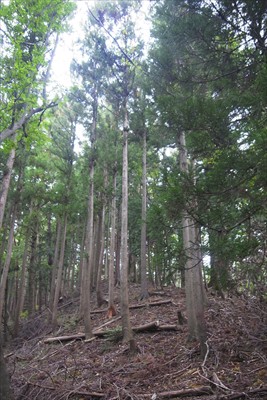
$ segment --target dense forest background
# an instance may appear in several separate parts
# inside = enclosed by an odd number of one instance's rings
[[[199,342],[202,360],[208,353],[205,307],[208,303],[207,294],[212,292],[224,299],[232,294],[266,301],[266,278],[267,224],[266,220],[267,148],[267,2],[263,0],[223,0],[97,1],[87,3],[85,24],[75,44],[75,56],[71,64],[72,87],[57,91],[53,85],[53,61],[63,33],[70,30],[71,20],[80,8],[73,2],[52,0],[11,0],[0,2],[0,230],[1,238],[0,251],[1,379],[7,381],[2,345],[18,335],[21,322],[46,309],[48,326],[55,330],[58,326],[58,310],[60,302],[68,298],[79,298],[79,313],[83,321],[86,339],[92,338],[91,300],[95,293],[98,308],[108,302],[108,313],[111,318],[119,311],[114,299],[114,289],[120,286],[120,307],[123,339],[133,352],[136,346],[129,316],[129,284],[140,283],[139,300],[148,300],[150,287],[172,286],[185,289],[188,338]],[[151,26],[150,36],[140,28],[140,21]],[[8,384],[1,389],[8,400]],[[107,294],[102,289],[108,284]]]

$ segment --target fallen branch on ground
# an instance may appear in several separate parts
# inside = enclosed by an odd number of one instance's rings
[[[138,304],[130,305],[129,308],[132,309],[140,308],[144,307],[148,307],[148,306],[150,307],[163,305],[168,304],[173,304],[172,300],[170,299],[166,300],[165,300],[154,302],[150,302],[149,304],[149,302],[142,304]]]
[[[135,309],[139,308],[148,307],[159,306],[167,304],[174,304],[172,300],[170,299],[166,300],[158,301],[154,302],[150,302],[139,304],[134,304],[129,306],[129,309]],[[104,308],[106,309],[98,309],[91,311],[91,314],[96,314],[106,312],[108,312],[108,308]]]
[[[212,389],[209,387],[203,387],[196,389],[176,390],[172,391],[168,391],[156,393],[156,398],[159,399],[167,399],[179,397],[190,397],[208,395],[213,393]],[[140,395],[141,398],[141,396],[145,397],[152,398],[153,394],[146,394],[144,395]]]
[[[132,328],[132,329],[135,333],[153,331],[176,330],[178,329],[176,325],[161,325],[160,326],[159,321],[154,321],[138,326]],[[44,339],[44,343],[48,343],[59,342],[74,340],[81,340],[85,339],[85,334],[83,333],[77,333],[79,334],[70,335],[66,336],[52,337]],[[105,330],[101,330],[97,328],[93,331],[93,335],[97,337],[103,337],[109,331]],[[108,323],[102,325],[101,327],[105,326],[112,322],[113,322],[120,318],[118,316],[116,319],[112,321],[108,321]]]
[[[259,397],[265,397],[266,399],[267,393],[267,387],[263,387],[261,388],[260,388],[248,391],[249,392],[235,393],[233,394],[220,396],[218,399],[221,400],[233,400],[246,399],[253,398],[250,396],[254,396],[257,395],[257,399]]]
[[[101,392],[92,392],[82,391],[78,389],[76,391],[75,389],[71,390],[66,389],[66,390],[63,391],[66,393],[68,393],[68,398],[72,395],[82,396],[99,397],[104,397],[105,394]],[[41,385],[36,382],[27,381],[27,384],[33,386],[38,387],[45,390],[58,390],[61,389],[56,386],[51,386]]]

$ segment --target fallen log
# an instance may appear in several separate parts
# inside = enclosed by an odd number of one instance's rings
[[[167,299],[167,300],[158,301],[154,302],[149,302],[141,304],[133,304],[129,306],[129,309],[138,309],[138,308],[158,306],[166,304],[174,304],[172,300],[171,299]],[[105,312],[108,313],[108,308],[103,308],[105,309],[99,309],[93,310],[92,309],[91,314],[97,314]]]
[[[170,299],[166,300],[165,300],[154,302],[149,302],[141,304],[134,304],[129,306],[129,309],[135,309],[144,307],[148,307],[159,306],[172,303],[173,304],[172,300]]]
[[[174,324],[167,324],[163,325],[159,325],[158,330],[163,331],[179,331],[177,330],[181,331],[183,329],[179,328],[178,327],[178,326]]]
[[[77,333],[79,334],[60,336],[56,337],[52,337],[44,339],[43,343],[49,343],[58,342],[74,340],[79,340],[85,339],[85,334],[83,333]]]
[[[145,332],[149,332],[169,330],[176,330],[178,329],[176,325],[161,325],[160,326],[159,321],[153,321],[148,323],[134,327],[131,329],[136,333]],[[83,333],[79,333],[72,335],[46,338],[43,342],[47,344],[47,343],[60,342],[74,340],[81,340],[85,339],[85,334]],[[97,337],[103,337],[109,331],[105,330],[100,330],[99,328],[95,328],[97,329],[93,330],[93,335]],[[112,321],[108,321],[108,323],[102,325],[101,327],[105,326],[112,322],[116,321],[119,317]]]
[[[154,331],[158,329],[159,327],[159,321],[154,321],[143,325],[137,326],[132,328],[133,331],[137,333],[140,332],[150,331]]]

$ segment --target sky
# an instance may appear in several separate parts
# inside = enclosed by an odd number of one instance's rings
[[[71,30],[68,32],[61,34],[60,39],[53,62],[51,77],[51,86],[57,90],[61,91],[71,86],[72,82],[70,71],[70,65],[73,57],[79,57],[76,43],[77,39],[83,37],[83,26],[86,21],[87,8],[94,5],[94,3],[102,0],[76,0],[77,8],[73,18],[69,23]],[[140,19],[140,15],[136,21],[137,28],[141,33],[143,39],[148,41],[149,35],[150,25],[148,21],[145,21],[145,15],[148,11],[150,3],[150,0],[142,0],[143,6],[142,8],[143,12]]]

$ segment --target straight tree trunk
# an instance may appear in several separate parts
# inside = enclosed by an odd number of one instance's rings
[[[94,159],[92,159],[90,163],[90,175],[88,207],[88,216],[86,236],[85,250],[85,254],[83,266],[83,307],[82,305],[83,312],[83,316],[85,331],[86,339],[90,339],[92,336],[91,311],[91,306],[90,302],[91,296],[91,275],[92,271],[93,251],[93,243],[94,221]]]
[[[93,116],[91,136],[91,147],[92,153],[89,168],[89,190],[87,222],[86,234],[85,247],[85,254],[83,266],[83,290],[82,299],[83,303],[82,307],[83,311],[83,316],[85,332],[86,339],[90,339],[93,335],[92,333],[91,314],[91,277],[93,265],[92,265],[94,258],[93,249],[94,251],[94,242],[93,238],[94,232],[94,178],[95,156],[96,129],[97,125],[98,104],[97,89],[95,84],[94,88],[93,101]]]
[[[0,232],[2,227],[3,221],[5,208],[10,182],[11,177],[14,163],[15,159],[15,150],[14,147],[11,151],[7,161],[6,168],[3,178],[2,185],[0,192]]]
[[[80,256],[79,268],[78,275],[78,286],[80,293],[80,301],[79,312],[80,318],[83,318],[83,313],[84,313],[83,309],[84,303],[83,299],[84,285],[84,278],[83,280],[84,274],[85,256],[85,252],[86,232],[86,224],[84,224],[82,235],[81,247]]]
[[[26,286],[26,285],[27,263],[29,250],[30,230],[30,226],[29,226],[26,233],[24,249],[22,264],[21,271],[20,281],[18,291],[18,296],[15,313],[14,328],[14,335],[17,336],[19,327],[20,315],[23,309],[25,296]]]
[[[63,229],[61,241],[60,255],[58,265],[57,276],[55,290],[53,305],[52,312],[52,326],[54,330],[57,326],[57,318],[58,304],[60,293],[62,281],[63,269],[64,262],[65,248],[66,239],[67,225],[67,214],[66,212],[64,216]]]
[[[8,274],[10,266],[11,261],[12,251],[14,240],[14,233],[15,223],[17,215],[17,204],[15,203],[11,219],[9,235],[6,258],[3,268],[1,276],[0,287],[0,321],[2,321],[2,317],[4,309],[5,297],[6,289]],[[1,343],[2,335],[2,323],[0,323],[0,341]]]
[[[93,250],[92,271],[92,288],[96,290],[98,271],[99,260],[100,250],[100,246],[101,226],[101,216],[97,215],[94,222],[94,232],[93,237],[94,241],[93,246]]]
[[[56,244],[55,244],[53,260],[51,278],[50,289],[49,304],[49,308],[48,323],[51,323],[52,319],[52,313],[54,301],[55,293],[56,282],[56,278],[58,266],[59,253],[60,243],[61,236],[62,226],[60,219],[58,219],[57,223]]]
[[[36,272],[37,250],[38,228],[38,223],[37,219],[34,219],[31,230],[32,230],[31,239],[31,243],[30,248],[31,248],[29,264],[28,273],[28,305],[27,310],[28,308],[28,314],[31,315],[33,314],[35,310],[36,300]]]
[[[114,269],[115,242],[116,238],[116,198],[117,176],[117,169],[115,165],[115,168],[113,176],[113,192],[111,206],[111,225],[110,244],[109,267],[109,287],[108,314],[111,316],[115,315],[114,294],[114,286],[115,282]]]
[[[200,344],[201,354],[203,358],[206,353],[206,342],[207,336],[204,315],[203,281],[202,280],[201,264],[198,259],[199,255],[198,243],[196,235],[196,231],[195,222],[185,209],[182,216],[183,229],[183,241],[184,251],[186,256],[185,275],[186,306],[187,310],[188,320],[189,340],[197,339]],[[180,168],[181,172],[187,175],[189,174],[188,163],[188,158],[184,131],[179,135],[179,146]]]
[[[116,235],[116,245],[115,252],[116,256],[115,265],[115,284],[116,286],[120,284],[121,274],[120,270],[121,258],[121,212],[118,212],[117,230]]]
[[[129,128],[127,107],[125,100],[124,109],[124,115],[123,138],[123,154],[122,177],[122,200],[121,223],[121,274],[120,278],[121,288],[121,304],[122,326],[123,341],[127,343],[132,341],[133,337],[130,321],[129,305],[128,284],[129,253],[128,252],[128,136]]]
[[[100,307],[105,301],[103,295],[101,284],[101,280],[103,267],[104,245],[105,239],[105,213],[106,211],[105,202],[103,202],[101,215],[99,219],[100,226],[99,227],[99,234],[100,232],[99,239],[99,245],[100,249],[98,259],[98,269],[97,278],[96,289],[97,305]]]
[[[143,147],[142,170],[142,211],[141,242],[141,263],[140,267],[141,271],[141,296],[140,294],[141,299],[147,299],[149,296],[147,285],[147,274],[146,251],[146,228],[147,230],[146,221],[147,195],[146,178],[147,180],[147,164],[146,155],[147,151],[146,136],[146,129],[144,129],[143,134]]]

